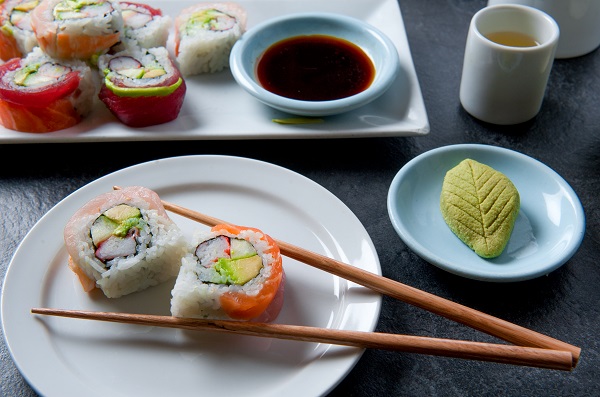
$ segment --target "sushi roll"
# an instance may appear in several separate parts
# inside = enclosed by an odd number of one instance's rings
[[[37,40],[31,27],[31,19],[30,14],[33,10],[39,4],[39,0],[6,0],[0,6],[0,60],[7,61],[13,58],[23,58],[37,46]]]
[[[55,131],[71,127],[82,121],[91,111],[97,90],[93,74],[89,66],[81,61],[57,61],[41,51],[40,47],[36,47],[26,58],[14,58],[0,66],[0,122],[5,128],[24,132],[43,133]]]
[[[174,52],[180,71],[184,76],[221,71],[229,66],[229,55],[233,46],[246,30],[246,12],[240,5],[231,2],[215,3],[204,2],[188,7],[181,11],[175,20],[174,39]]]
[[[177,118],[182,107],[186,91],[186,84],[165,47],[156,47],[148,49],[139,48],[128,50],[112,55],[103,55],[98,60],[98,66],[103,75],[103,83],[99,93],[99,98],[116,117],[123,123],[132,127],[144,127],[168,122]]]
[[[181,230],[168,216],[158,195],[147,187],[131,186],[122,189],[104,193],[92,199],[73,214],[64,228],[64,239],[69,258],[69,266],[78,277],[85,291],[90,291],[97,287],[109,298],[116,298],[160,284],[177,276],[181,259],[186,250],[186,240]]]
[[[187,254],[183,257],[181,267],[172,293],[171,306],[171,315],[178,317],[268,322],[273,321],[278,315],[283,304],[283,294],[285,278],[280,251],[273,239],[256,228],[222,224],[214,226],[209,232],[197,232],[192,240]]]
[[[106,53],[114,45],[119,42],[123,29],[123,19],[118,0],[41,0],[40,4],[31,12],[31,24],[40,47],[51,56],[60,59],[77,59],[94,61],[96,56]]]
[[[121,1],[120,4],[124,26],[124,31],[121,37],[121,46],[114,51],[124,50],[133,45],[144,48],[162,47],[166,47],[172,20],[170,16],[164,15],[161,10],[141,3]]]

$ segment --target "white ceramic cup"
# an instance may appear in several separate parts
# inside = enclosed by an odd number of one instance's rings
[[[519,5],[497,5],[483,8],[474,15],[470,23],[466,44],[460,88],[460,101],[465,110],[473,116],[485,122],[502,125],[510,125],[525,122],[536,116],[542,105],[560,34],[558,25],[552,17],[536,8]],[[522,47],[500,44],[487,38],[490,33],[508,31],[528,35],[536,41],[538,45]]]
[[[531,6],[539,9],[545,12],[554,18],[560,27],[561,32],[557,50],[555,56],[558,59],[571,58],[581,56],[591,52],[600,46],[600,0],[488,0],[488,6],[503,4],[517,4]]]

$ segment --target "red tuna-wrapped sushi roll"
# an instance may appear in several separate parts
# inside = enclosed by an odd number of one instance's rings
[[[14,58],[0,66],[0,123],[6,128],[18,131],[39,133],[55,131],[71,127],[77,124],[87,115],[91,112],[96,90],[90,67],[82,61],[58,61],[43,53],[37,46],[26,58]]]
[[[104,76],[103,84],[100,90],[99,97],[112,113],[123,123],[132,127],[143,127],[165,123],[177,119],[185,97],[186,85],[179,71],[171,59],[165,46],[147,49],[134,49],[123,51],[113,55],[104,55],[99,58],[98,65]]]
[[[26,56],[37,44],[37,40],[32,30],[30,14],[33,10],[39,4],[39,0],[6,0],[0,6],[0,58],[3,62],[13,58],[20,58]]]

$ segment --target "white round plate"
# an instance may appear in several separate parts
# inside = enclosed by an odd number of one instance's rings
[[[577,250],[583,238],[585,227],[585,217],[579,198],[566,181],[553,170],[537,160],[512,150],[480,144],[460,144],[438,148],[419,155],[402,167],[392,181],[387,198],[388,213],[394,228],[408,247],[429,263],[455,274],[477,280],[497,282],[508,282],[528,280],[547,274],[564,264]],[[520,194],[521,206],[511,237],[503,253],[494,259],[481,258],[457,237],[445,223],[440,210],[440,196],[444,177],[447,172],[467,157],[487,165],[504,174],[513,182]]]
[[[266,396],[321,396],[333,389],[353,367],[364,351],[358,348],[207,332],[202,332],[35,315],[30,314],[31,308],[38,307],[169,315],[171,282],[117,299],[109,299],[100,294],[86,294],[67,265],[68,258],[62,239],[63,228],[74,212],[89,200],[115,186],[142,185],[156,191],[162,199],[236,224],[256,227],[276,238],[380,275],[379,259],[370,237],[358,219],[339,199],[315,182],[284,168],[255,160],[235,157],[206,155],[169,158],[136,165],[105,176],[72,193],[43,216],[21,243],[9,265],[2,292],[2,323],[7,344],[16,365],[33,388],[45,397],[88,396],[123,396],[129,397],[221,395]],[[286,280],[284,305],[276,323],[373,332],[379,315],[382,296],[363,287],[300,262],[283,257]],[[170,214],[190,238],[195,229],[208,228],[178,215]]]

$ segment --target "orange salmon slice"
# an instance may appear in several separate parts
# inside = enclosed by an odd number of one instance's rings
[[[39,108],[33,107],[29,108],[2,100],[0,100],[0,123],[6,128],[18,131],[40,133],[51,132],[71,127],[75,125],[81,121],[81,117],[76,111],[71,103],[68,99],[63,98],[44,108]]]
[[[249,320],[259,316],[266,310],[273,300],[279,289],[283,275],[282,258],[278,247],[273,239],[258,229],[250,227],[244,227],[233,225],[217,225],[212,228],[213,231],[225,231],[233,235],[237,235],[244,230],[251,230],[262,234],[264,239],[268,242],[269,248],[263,252],[273,255],[274,261],[271,265],[271,275],[265,280],[261,289],[255,296],[251,296],[243,292],[227,292],[220,297],[220,305],[230,318],[241,320]]]

